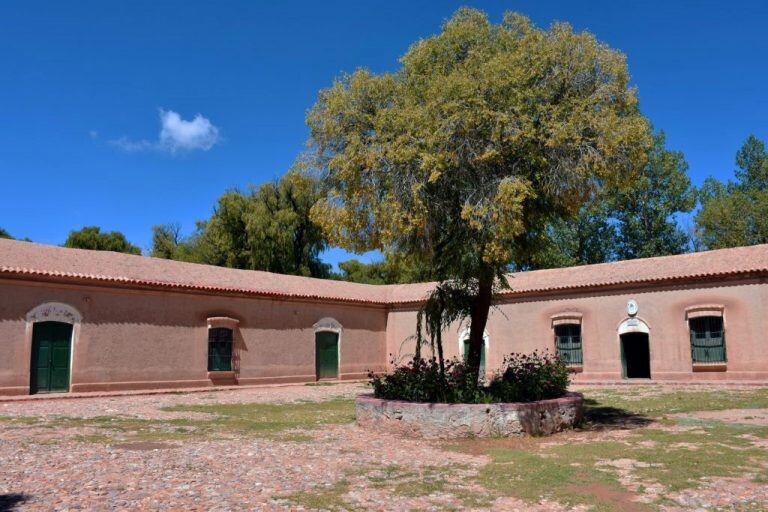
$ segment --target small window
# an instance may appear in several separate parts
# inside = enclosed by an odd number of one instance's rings
[[[581,324],[562,324],[554,326],[555,332],[555,341],[557,352],[560,357],[567,365],[574,366],[581,366],[583,362],[581,331]]]
[[[725,338],[723,328],[723,318],[719,316],[703,316],[689,319],[689,324],[690,328],[691,348],[692,359],[694,363],[709,363],[726,362]]]
[[[232,356],[233,332],[231,328],[209,328],[208,349],[208,371],[232,371]]]

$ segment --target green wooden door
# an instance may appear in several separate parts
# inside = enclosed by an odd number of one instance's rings
[[[69,390],[71,337],[72,333],[72,325],[59,322],[38,322],[33,325],[33,337],[30,393],[60,392]]]
[[[484,342],[481,348],[481,353],[479,374],[481,378],[485,375],[485,369],[486,365],[485,361],[486,357],[485,343]],[[468,338],[463,341],[463,357],[465,361],[468,359],[470,343]]]
[[[338,334],[333,332],[316,332],[316,369],[317,379],[333,379],[338,378],[338,364],[339,360],[338,341]]]

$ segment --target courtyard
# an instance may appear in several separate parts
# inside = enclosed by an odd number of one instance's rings
[[[586,421],[579,429],[545,438],[469,439],[460,441],[433,441],[402,439],[359,429],[354,423],[353,397],[367,388],[362,383],[242,389],[238,390],[0,403],[0,510],[97,510],[101,509],[196,510],[463,510],[764,510],[768,505],[768,388],[700,386],[617,386],[576,388],[586,396]]]

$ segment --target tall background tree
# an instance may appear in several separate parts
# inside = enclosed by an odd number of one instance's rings
[[[543,232],[539,250],[533,252],[533,259],[523,268],[547,268],[599,263],[610,261],[678,254],[691,250],[691,235],[680,227],[676,217],[681,214],[690,212],[695,205],[696,195],[687,173],[688,166],[681,152],[666,149],[664,132],[657,132],[648,151],[646,164],[628,181],[616,188],[604,188],[583,206],[574,219],[557,219]]]
[[[315,165],[323,179],[325,195],[311,212],[332,243],[357,252],[374,249],[413,256],[440,281],[425,307],[427,332],[437,335],[451,321],[470,319],[468,365],[477,375],[484,331],[495,290],[506,285],[504,274],[510,264],[530,260],[530,245],[525,242],[526,233],[558,219],[575,217],[588,198],[605,186],[631,180],[643,166],[651,143],[649,124],[639,111],[623,55],[600,43],[590,33],[576,33],[566,24],[556,24],[546,31],[535,27],[524,17],[508,13],[500,25],[491,24],[483,12],[463,8],[446,22],[441,33],[415,43],[402,58],[399,71],[377,75],[363,69],[341,78],[323,92],[308,116]]]
[[[211,219],[198,223],[196,232],[190,237],[183,238],[177,225],[162,225],[153,227],[153,244],[151,255],[158,257],[204,263],[228,267],[316,277],[329,277],[331,267],[321,261],[320,254],[328,245],[319,228],[309,219],[310,210],[319,197],[319,183],[309,176],[292,169],[276,181],[263,184],[244,193],[238,190],[226,191],[218,200]]]
[[[702,248],[713,249],[768,243],[768,155],[764,142],[751,134],[736,154],[736,166],[735,181],[721,182],[711,177],[706,179],[699,193],[701,207],[696,217],[696,233]]]
[[[79,230],[71,231],[63,245],[65,247],[105,251],[109,251],[140,255],[142,251],[138,246],[132,244],[128,241],[123,233],[117,231],[105,232],[101,232],[100,227],[94,226],[86,226]]]
[[[10,239],[14,239],[13,238],[10,233],[6,230],[2,228],[0,228],[0,238]]]
[[[654,143],[649,152],[647,162],[640,172],[628,186],[618,191],[612,199],[614,212],[618,223],[618,243],[616,253],[617,258],[621,260],[686,253],[690,247],[689,235],[682,230],[675,219],[675,215],[692,211],[695,205],[696,197],[687,173],[688,165],[682,152],[668,150],[665,146],[666,137],[662,131],[654,134]]]
[[[363,263],[356,259],[347,260],[338,263],[339,271],[332,273],[331,278],[367,284],[399,284],[431,281],[434,277],[429,274],[429,269],[421,265],[411,257],[405,255],[388,253],[381,260],[368,263]]]

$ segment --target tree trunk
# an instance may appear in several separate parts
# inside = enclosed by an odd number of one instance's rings
[[[478,285],[478,294],[472,307],[470,319],[469,350],[467,361],[469,370],[475,377],[473,382],[476,382],[479,376],[481,357],[481,353],[484,343],[484,334],[492,301],[493,289],[493,274],[489,272],[480,278]]]

